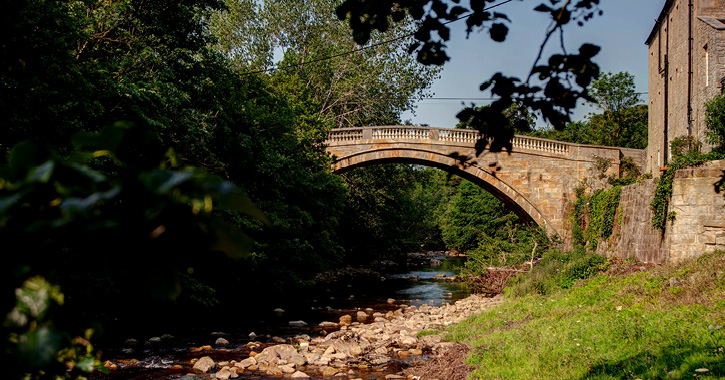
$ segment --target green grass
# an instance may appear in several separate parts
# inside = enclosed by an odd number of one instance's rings
[[[725,335],[721,326],[725,326],[725,254],[718,252],[678,265],[670,265],[628,275],[609,276],[601,274],[579,282],[571,288],[548,294],[509,295],[500,306],[457,325],[449,331],[448,339],[469,344],[474,347],[467,363],[477,367],[471,378],[491,379],[672,379],[725,378]],[[705,368],[707,372],[695,371]]]
[[[418,332],[416,336],[417,338],[421,338],[425,336],[432,335],[438,335],[442,333],[442,331],[434,330],[423,330],[419,332]]]

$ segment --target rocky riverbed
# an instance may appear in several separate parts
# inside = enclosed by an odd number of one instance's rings
[[[497,304],[502,299],[473,295],[452,304],[444,304],[438,307],[425,304],[419,306],[401,305],[398,309],[384,313],[370,309],[360,310],[353,315],[344,315],[337,321],[322,322],[312,330],[314,336],[302,334],[287,338],[271,337],[265,344],[253,335],[248,343],[233,342],[224,337],[215,338],[214,344],[189,348],[189,359],[178,363],[164,363],[168,367],[177,369],[181,380],[247,378],[305,378],[334,377],[355,379],[372,378],[400,379],[407,378],[402,371],[391,371],[392,363],[404,363],[416,359],[424,359],[434,355],[441,355],[454,344],[441,341],[441,335],[434,333]],[[105,364],[113,370],[120,370],[126,363],[109,361]],[[235,344],[244,346],[245,350],[231,349]],[[304,325],[304,321],[292,321],[291,324]],[[376,371],[380,376],[369,376]],[[226,346],[231,348],[223,355]]]

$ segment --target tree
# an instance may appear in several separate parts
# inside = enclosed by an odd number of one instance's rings
[[[640,98],[634,87],[634,77],[625,71],[616,74],[604,73],[601,78],[591,83],[593,102],[602,112],[598,113],[590,113],[585,120],[568,123],[562,130],[543,130],[535,131],[530,135],[582,144],[589,144],[643,149],[647,146],[648,118],[648,105],[639,104]]]
[[[545,65],[541,63],[542,53],[556,32],[563,34],[563,27],[573,22],[581,25],[596,14],[602,13],[598,8],[598,0],[585,0],[561,2],[552,0],[550,6],[543,2],[533,10],[549,14],[552,20],[532,69],[525,81],[498,72],[480,86],[482,91],[489,90],[497,99],[487,108],[466,108],[458,114],[458,118],[481,133],[481,141],[476,148],[479,155],[486,147],[493,151],[510,150],[514,131],[507,126],[505,112],[515,101],[537,113],[557,129],[562,129],[570,119],[571,111],[580,99],[591,100],[586,87],[599,75],[599,67],[590,60],[599,52],[599,47],[584,43],[576,54],[567,53],[562,40],[561,53],[551,55]],[[346,0],[336,9],[339,19],[348,20],[355,41],[361,45],[369,42],[373,31],[387,31],[391,25],[405,19],[407,15],[418,21],[414,42],[409,46],[409,52],[417,54],[417,59],[424,64],[439,65],[446,62],[445,43],[449,38],[451,32],[445,24],[466,17],[468,35],[475,30],[486,30],[494,41],[504,41],[508,30],[509,18],[504,14],[486,8],[487,1],[471,1],[468,7],[458,5],[458,1],[432,0],[419,1],[411,0],[400,1],[384,0]]]
[[[602,114],[593,114],[588,116],[587,123],[592,136],[591,144],[642,149],[646,148],[648,141],[648,109],[647,105],[641,104],[621,110],[617,113],[606,111]]]
[[[347,54],[359,48],[347,37],[349,33],[345,24],[334,17],[334,9],[339,3],[335,0],[313,0],[295,3],[294,7],[284,0],[257,2],[230,0],[228,11],[216,13],[212,19],[212,30],[220,39],[215,48],[232,59],[242,71],[274,71],[273,76],[293,76],[303,83],[307,91],[319,104],[319,113],[332,127],[351,127],[400,123],[400,113],[413,107],[414,101],[423,97],[440,69],[420,65],[398,44],[384,44]],[[409,33],[412,27],[412,19],[393,27],[388,33],[377,33],[372,36],[372,44],[391,37]],[[275,66],[273,63],[280,54],[282,59]]]
[[[521,224],[519,218],[494,196],[478,186],[468,181],[463,181],[456,189],[456,193],[451,197],[446,211],[441,217],[440,225],[444,242],[449,249],[456,249],[464,252],[475,249],[489,238],[505,238],[506,224]]]
[[[602,114],[589,116],[590,129],[598,136],[596,144],[614,146],[628,147],[642,149],[647,146],[647,105],[638,105],[640,98],[634,86],[634,76],[626,72],[614,73],[605,73],[597,80],[592,83],[592,95],[598,108],[602,109]]]
[[[614,74],[610,72],[605,72],[597,80],[593,81],[591,86],[593,99],[595,100],[594,104],[604,112],[609,112],[616,115],[628,108],[633,107],[640,102],[639,94],[635,91],[634,76],[627,72],[621,72]]]

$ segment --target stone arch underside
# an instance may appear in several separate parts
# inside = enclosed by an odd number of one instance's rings
[[[545,216],[532,202],[511,186],[488,171],[475,165],[470,165],[466,167],[462,167],[457,160],[438,152],[420,149],[383,148],[355,153],[335,160],[335,173],[340,174],[361,167],[389,163],[402,163],[423,165],[437,168],[461,177],[472,182],[485,189],[507,205],[519,218],[528,223],[534,223],[546,230],[548,235],[555,235],[559,233]]]

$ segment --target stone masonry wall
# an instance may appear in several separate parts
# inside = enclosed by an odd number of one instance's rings
[[[675,176],[669,210],[676,213],[675,220],[667,223],[665,234],[651,227],[652,212],[649,206],[654,196],[657,180],[650,180],[624,187],[621,194],[619,211],[620,215],[615,220],[621,220],[612,237],[598,246],[597,253],[607,256],[615,256],[623,258],[634,258],[642,261],[660,263],[668,261],[675,262],[690,258],[715,249],[725,249],[725,199],[722,194],[715,193],[714,183],[720,179],[725,170],[725,160],[710,162],[698,167],[679,170]]]
[[[669,261],[679,261],[715,249],[725,249],[725,199],[722,193],[716,193],[714,185],[723,175],[725,168],[725,160],[709,162],[703,166],[680,170],[676,173],[673,185],[673,192],[669,210],[676,213],[674,221],[667,226],[665,246],[664,252]]]
[[[663,234],[658,230],[651,227],[652,212],[649,207],[654,195],[657,181],[650,179],[639,183],[623,187],[620,198],[619,213],[615,221],[622,220],[619,225],[615,226],[612,238],[608,241],[600,243],[597,248],[597,253],[607,256],[615,256],[623,258],[633,258],[640,261],[660,263],[666,260],[662,253]]]

